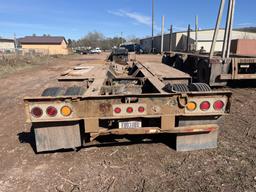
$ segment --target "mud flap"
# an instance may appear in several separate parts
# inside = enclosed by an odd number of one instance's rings
[[[46,122],[48,123],[37,123],[33,125],[35,136],[36,146],[37,152],[50,151],[52,151],[62,149],[70,149],[74,148],[82,146],[81,145],[81,140],[80,127],[78,122],[65,122],[65,124],[61,122],[59,123],[52,123]]]
[[[213,131],[208,133],[192,134],[177,134],[176,139],[176,150],[179,151],[191,151],[204,149],[208,149],[217,148],[217,144],[218,130]]]

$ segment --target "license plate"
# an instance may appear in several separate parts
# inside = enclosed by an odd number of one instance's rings
[[[249,68],[251,66],[249,65],[240,65],[240,68]]]
[[[119,128],[141,128],[142,126],[142,122],[140,121],[126,121],[124,122],[119,122]]]

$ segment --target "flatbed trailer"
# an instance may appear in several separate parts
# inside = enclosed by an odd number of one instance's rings
[[[211,58],[206,54],[193,53],[181,52],[166,52],[163,57],[162,62],[177,69],[190,74],[194,82],[199,82],[208,84],[211,86],[225,86],[229,81],[242,80],[256,80],[256,56],[236,55],[231,55],[229,59],[224,59],[220,56],[216,55]]]
[[[137,61],[125,63],[117,63],[114,61],[106,61],[105,65],[99,64],[83,64],[73,68],[61,74],[59,78],[59,85],[56,87],[51,87],[44,90],[41,96],[35,97],[28,97],[24,99],[27,117],[27,123],[32,123],[32,130],[35,134],[36,147],[37,152],[52,151],[63,149],[70,149],[84,146],[87,143],[96,139],[101,136],[112,135],[136,135],[169,134],[175,135],[176,147],[176,151],[186,151],[211,148],[217,147],[217,138],[219,127],[218,123],[223,117],[229,113],[231,93],[226,91],[211,91],[207,85],[203,84],[195,84],[191,83],[191,77],[187,74],[161,63],[152,63],[146,62],[144,63]]]
[[[250,51],[256,47],[255,41],[251,40],[235,40],[232,47],[232,37],[233,25],[235,10],[236,0],[228,0],[228,5],[226,5],[225,0],[220,0],[220,5],[213,36],[212,41],[211,48],[209,54],[205,54],[203,50],[198,51],[196,48],[194,52],[190,51],[189,45],[189,41],[187,41],[187,50],[182,52],[178,52],[171,50],[165,53],[161,61],[166,64],[189,74],[190,74],[193,79],[193,82],[205,83],[213,87],[220,86],[225,86],[229,81],[246,80],[256,80],[256,58],[255,51]],[[216,52],[215,49],[218,37],[224,10],[225,10],[225,6],[228,6],[227,13],[225,31],[223,41],[222,52]],[[196,32],[195,47],[197,47],[197,42],[198,38],[197,34],[198,26],[196,26]],[[187,39],[190,39],[190,29],[188,29],[188,34]],[[243,53],[244,55],[240,54]]]

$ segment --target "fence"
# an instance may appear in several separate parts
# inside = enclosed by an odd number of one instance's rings
[[[17,49],[12,49],[14,50],[2,51],[0,53],[0,67],[8,66],[9,67],[15,67],[23,65],[33,64],[37,64],[41,61],[48,61],[48,60],[50,56],[47,51],[43,50],[39,50]]]

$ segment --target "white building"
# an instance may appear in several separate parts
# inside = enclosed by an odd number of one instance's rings
[[[211,45],[214,32],[214,29],[210,29],[208,30],[199,30],[198,33],[198,43],[197,50],[199,50],[202,46],[206,52],[210,52]],[[185,51],[187,48],[187,31],[182,31],[184,32],[177,32],[172,34],[172,50],[175,51]],[[256,33],[243,31],[233,30],[232,35],[232,39],[256,39]],[[152,48],[152,38],[150,37],[148,38],[142,39],[141,38],[140,43],[144,48],[146,52],[150,52]],[[221,51],[222,49],[223,42],[225,30],[221,29],[219,32],[217,41],[215,51]],[[160,52],[161,48],[161,36],[155,36],[154,39],[154,48],[156,52]],[[170,49],[170,34],[165,34],[164,37],[164,51],[169,51]],[[195,42],[195,31],[191,31],[190,33],[189,46],[192,47]]]
[[[0,52],[11,52],[15,51],[15,41],[12,39],[1,39],[0,37]]]

